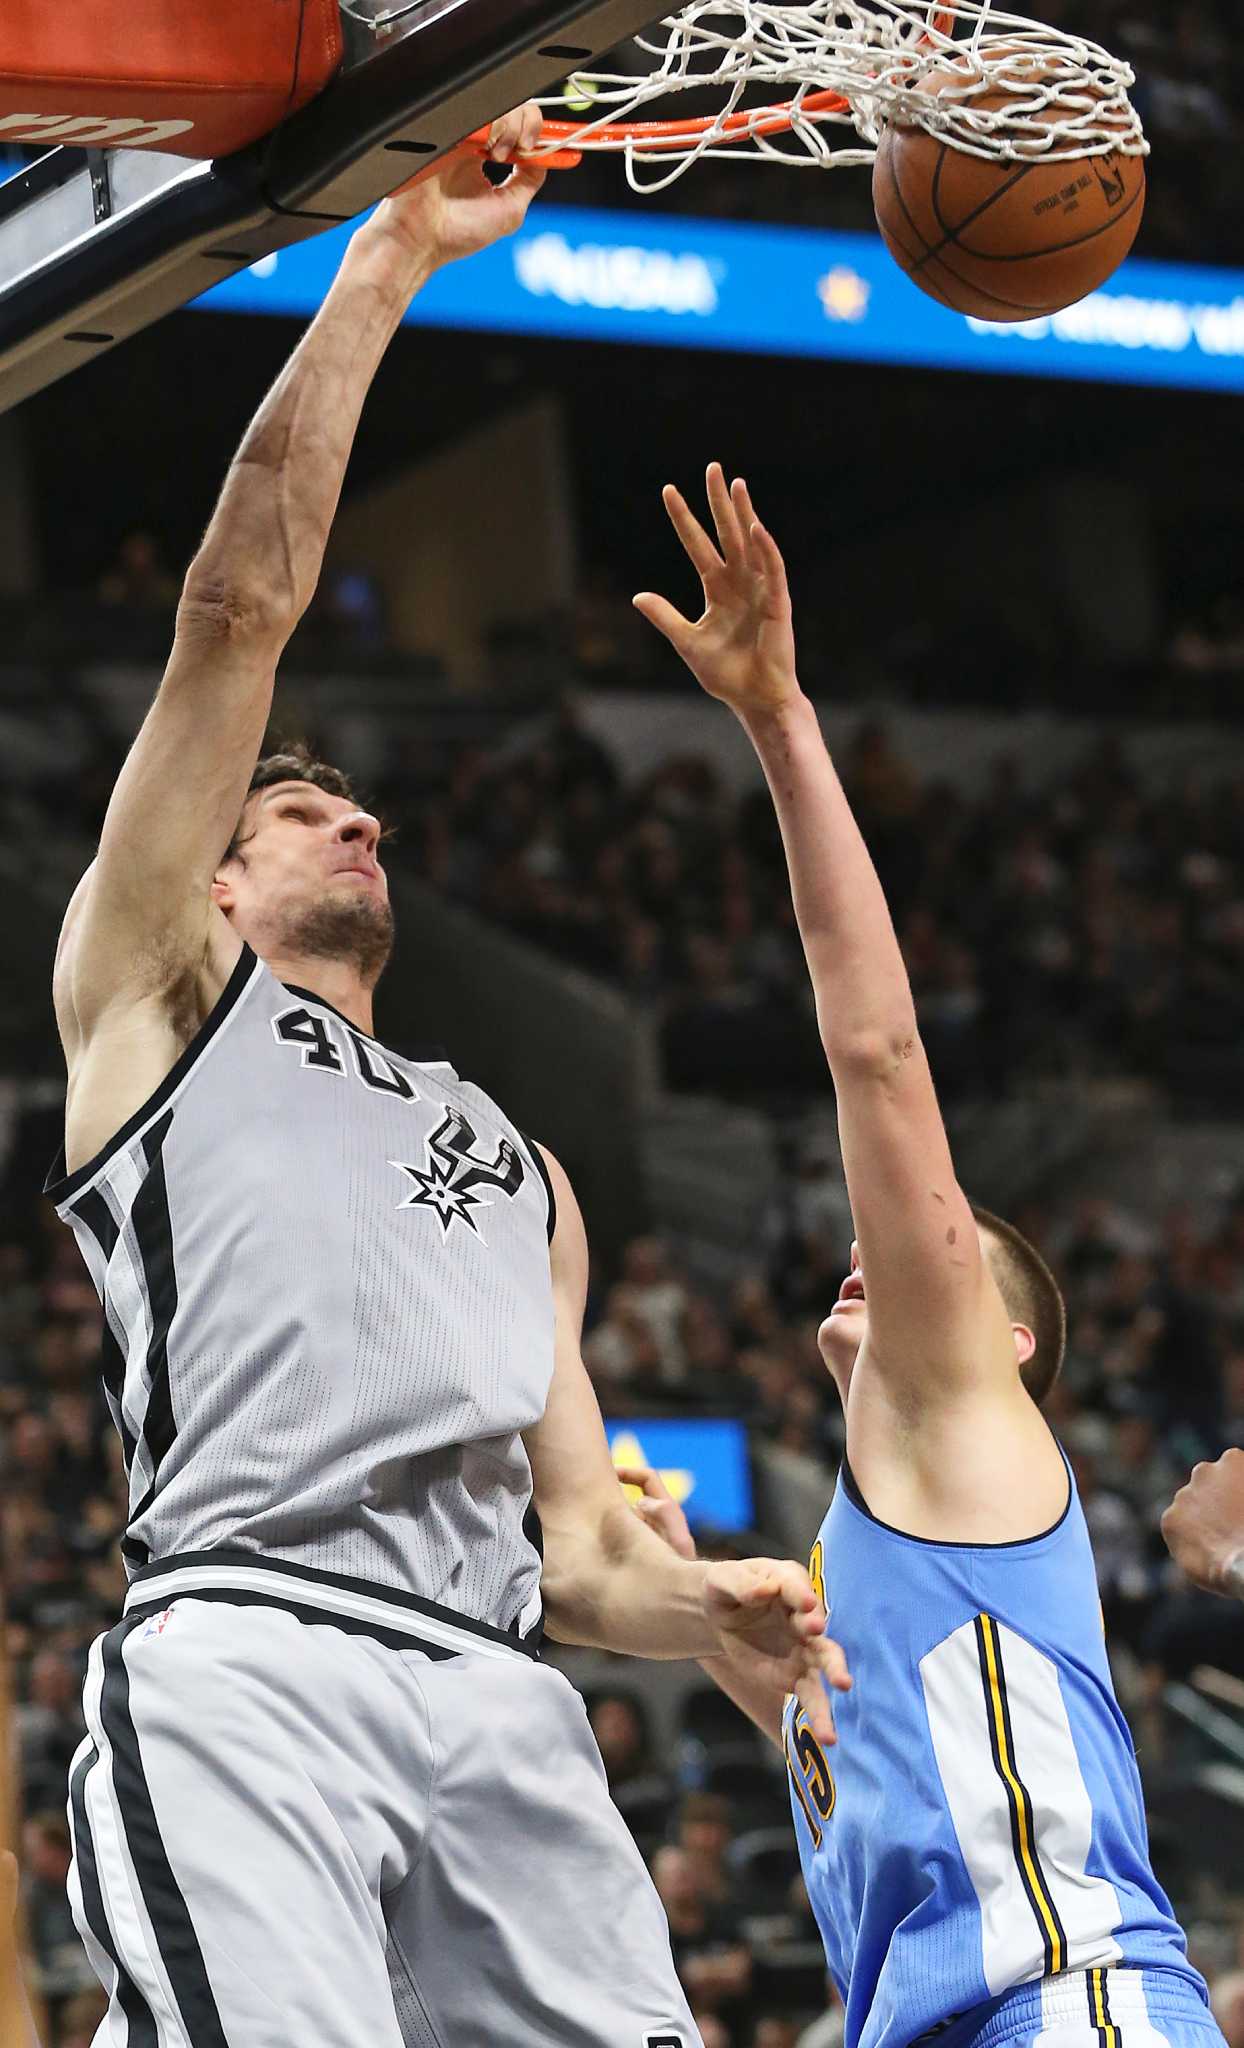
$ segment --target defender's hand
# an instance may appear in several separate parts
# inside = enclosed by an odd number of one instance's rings
[[[665,599],[648,591],[635,596],[634,606],[668,639],[708,694],[726,703],[741,716],[778,711],[799,696],[790,600],[783,560],[776,544],[757,519],[744,481],[737,478],[728,489],[720,463],[707,468],[707,492],[717,534],[716,547],[677,489],[669,484],[662,493],[666,509],[703,586],[705,610],[694,624]]]
[[[794,1693],[804,1709],[813,1733],[824,1746],[837,1740],[826,1687],[845,1693],[852,1684],[842,1648],[824,1634],[828,1617],[804,1568],[792,1562],[753,1558],[739,1563],[720,1563],[710,1566],[705,1581],[704,1608],[717,1633],[720,1651],[740,1674],[778,1694]]]
[[[641,1488],[641,1497],[630,1502],[632,1511],[680,1557],[694,1561],[697,1556],[696,1544],[683,1510],[670,1494],[659,1474],[647,1466],[625,1466],[616,1468],[621,1485]]]
[[[1227,1450],[1215,1463],[1199,1463],[1161,1519],[1162,1534],[1176,1562],[1193,1581],[1208,1590],[1244,1600],[1244,1450],[1235,1448]]]
[[[519,161],[503,185],[492,186],[485,175],[484,158],[475,150],[453,151],[428,170],[418,174],[378,206],[366,229],[395,237],[415,257],[432,269],[469,255],[516,231],[522,224],[532,199],[544,184],[547,173],[542,165]],[[504,165],[523,155],[539,138],[543,118],[538,106],[533,101],[493,123],[487,160]]]

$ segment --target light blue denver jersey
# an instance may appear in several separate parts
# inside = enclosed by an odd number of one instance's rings
[[[1187,2017],[1207,2019],[1204,1982],[1187,1960],[1184,1937],[1150,1867],[1142,1796],[1132,1741],[1111,1683],[1089,1536],[1074,1484],[1066,1513],[1050,1531],[1030,1541],[981,1547],[934,1543],[903,1535],[871,1516],[845,1464],[812,1557],[812,1577],[822,1582],[831,1633],[847,1653],[855,1689],[834,1701],[839,1744],[824,1755],[793,1701],[787,1701],[784,1734],[795,1823],[807,1887],[846,2012],[846,2048],[902,2048],[963,2015],[989,2020],[1003,1993],[1063,1974],[1123,1966],[1155,1973]],[[967,2020],[954,2034],[962,2041],[979,2030]]]

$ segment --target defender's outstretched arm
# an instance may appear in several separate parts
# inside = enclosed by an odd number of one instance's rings
[[[432,175],[383,203],[353,235],[334,287],[244,437],[180,597],[173,650],[160,689],[114,788],[92,874],[75,897],[58,961],[57,1006],[64,1027],[79,1039],[89,1035],[105,1010],[178,985],[202,964],[216,911],[208,891],[240,811],[268,718],[277,661],[315,589],[363,403],[377,368],[412,298],[436,268],[518,227],[543,173],[521,165],[502,188],[489,186],[480,160],[451,158]],[[509,159],[539,123],[534,106],[495,124],[494,157]]]
[[[728,490],[719,465],[708,471],[708,493],[717,535],[715,545],[673,486],[665,489],[666,508],[703,584],[706,610],[694,624],[661,597],[644,592],[635,605],[671,642],[708,693],[729,705],[745,728],[763,767],[781,826],[799,927],[813,983],[819,1028],[835,1087],[844,1164],[868,1299],[870,1360],[904,1405],[952,1399],[968,1388],[989,1384],[1005,1397],[1021,1398],[1010,1322],[984,1260],[970,1207],[957,1181],[899,945],[876,872],[797,676],[790,604],[781,553],[758,520],[741,480]]]

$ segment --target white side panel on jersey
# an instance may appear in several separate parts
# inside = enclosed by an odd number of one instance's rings
[[[951,1818],[981,1910],[983,1972],[991,1994],[1042,1976],[1049,1968],[1077,1970],[1119,1962],[1122,1953],[1112,1936],[1123,1915],[1113,1885],[1086,1872],[1092,1833],[1092,1813],[1055,1664],[1013,1631],[990,1621],[1009,1719],[1013,1767],[998,1768],[993,1753],[996,1706],[983,1670],[976,1622],[967,1622],[924,1657],[920,1669],[933,1746]],[[1033,1840],[1026,1858],[1017,1857],[1008,1770],[1030,1803]],[[1050,1902],[1066,1941],[1056,1940],[1052,1966],[1047,1947]],[[1034,1890],[1049,1903],[1034,1906]]]
[[[127,1424],[138,1440],[131,1475],[131,1509],[143,1498],[154,1475],[142,1435],[150,1394],[147,1358],[151,1335],[151,1315],[144,1273],[132,1221],[133,1204],[146,1177],[134,1149],[130,1147],[110,1161],[101,1189],[116,1214],[127,1219],[114,1251],[109,1274],[109,1292],[127,1336],[122,1406]]]
[[[82,1229],[77,1234],[77,1242],[104,1310],[110,1329],[124,1357],[127,1350],[127,1335],[106,1288],[108,1269],[108,1260],[102,1247],[89,1229]],[[120,1433],[121,1421],[120,1407],[109,1386],[104,1385],[103,1390],[107,1406],[115,1427]],[[107,1203],[107,1190],[105,1186],[101,1191]]]

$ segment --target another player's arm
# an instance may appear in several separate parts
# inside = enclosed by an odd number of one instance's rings
[[[697,1557],[695,1541],[684,1512],[670,1494],[659,1474],[647,1467],[617,1467],[617,1479],[623,1484],[642,1488],[640,1498],[631,1502],[631,1511],[678,1556],[691,1560]],[[782,1753],[782,1717],[785,1694],[756,1676],[736,1669],[721,1656],[698,1658],[701,1668]]]
[[[745,728],[763,767],[781,826],[798,922],[815,994],[819,1029],[835,1087],[844,1165],[868,1294],[870,1361],[903,1409],[954,1400],[983,1387],[1004,1400],[1021,1400],[1010,1321],[985,1262],[968,1202],[957,1181],[900,949],[878,876],[797,676],[790,604],[781,555],[756,518],[743,483],[728,490],[719,465],[711,466],[707,484],[719,540],[716,547],[672,486],[665,493],[666,507],[705,588],[705,614],[694,624],[650,592],[636,598],[637,607],[669,639],[709,694],[728,704]]]
[[[1230,1448],[1215,1463],[1199,1463],[1161,1518],[1162,1534],[1177,1564],[1194,1582],[1209,1591],[1244,1601],[1244,1449]]]
[[[57,970],[57,1007],[71,1040],[88,1036],[107,1009],[165,993],[190,972],[201,972],[213,933],[223,948],[215,978],[226,977],[238,950],[208,892],[234,828],[268,721],[277,662],[314,592],[363,404],[376,370],[413,297],[436,268],[518,227],[543,173],[521,165],[503,188],[492,188],[474,158],[449,161],[417,188],[388,200],[355,232],[325,303],[257,413],[234,459],[207,532],[184,580],[170,659],[159,691],[113,789],[94,868],[72,903]],[[494,153],[508,158],[539,121],[531,106],[495,125]]]
[[[557,1221],[551,1252],[555,1315],[555,1364],[545,1415],[525,1436],[544,1541],[543,1597],[549,1634],[562,1641],[661,1659],[721,1656],[774,1692],[796,1691],[820,1740],[830,1742],[834,1735],[825,1687],[849,1685],[841,1650],[824,1636],[825,1612],[802,1566],[768,1559],[710,1564],[679,1558],[632,1514],[616,1478],[596,1398],[580,1352],[589,1257],[582,1219],[567,1175],[552,1155],[543,1151],[555,1192]]]

